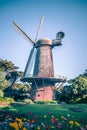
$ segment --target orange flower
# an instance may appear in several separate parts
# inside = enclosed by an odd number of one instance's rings
[[[23,130],[27,130],[24,126]]]
[[[18,124],[15,122],[14,123],[10,123],[10,126],[14,128],[15,130],[19,130]]]

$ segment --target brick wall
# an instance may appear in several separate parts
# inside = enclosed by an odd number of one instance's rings
[[[53,100],[54,98],[54,87],[50,86],[46,86],[44,87],[43,87],[37,90],[39,91],[36,92],[35,99],[36,100]]]

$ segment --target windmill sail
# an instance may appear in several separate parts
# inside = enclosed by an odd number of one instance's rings
[[[35,47],[33,47],[30,53],[30,55],[27,62],[24,73],[24,77],[29,77],[29,76],[31,73],[33,65],[34,65],[36,53],[36,49],[33,48]]]
[[[42,25],[44,18],[44,16],[42,16],[40,22],[38,29],[36,36],[35,41],[36,42],[38,38]]]
[[[28,42],[35,44],[34,41],[22,30],[13,20],[13,23],[17,30],[24,36],[27,41],[28,39]]]

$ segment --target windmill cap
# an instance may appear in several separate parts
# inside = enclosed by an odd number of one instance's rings
[[[52,45],[52,40],[48,38],[42,38],[44,39],[40,39],[37,41],[41,44],[47,44]]]

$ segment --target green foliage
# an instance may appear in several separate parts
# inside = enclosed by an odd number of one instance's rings
[[[60,102],[64,102],[69,103],[69,100],[71,100],[73,95],[73,91],[71,86],[69,85],[65,85],[67,86],[64,86],[62,90],[58,91],[57,91],[56,95],[56,99]]]
[[[87,77],[81,75],[79,76],[73,80],[71,80],[68,82],[72,84],[71,85],[73,89],[73,93],[75,97],[81,97],[81,98],[85,97],[85,96],[87,93]]]
[[[2,71],[12,70],[16,69],[15,68],[14,64],[10,61],[5,60],[1,59],[0,60],[0,67]]]
[[[87,97],[87,74],[86,76],[87,73],[85,73],[80,75],[74,79],[69,80],[68,82],[69,84],[64,86],[62,90],[61,91],[57,91],[57,100],[61,101],[59,102],[63,101],[69,103],[87,103],[87,99],[86,101]]]
[[[87,95],[86,95],[82,98],[78,98],[78,97],[69,101],[71,103],[87,103]]]
[[[17,70],[9,72],[8,72],[6,76],[4,77],[8,80],[12,79],[15,80],[19,77],[22,77],[23,76],[23,72],[21,71],[15,71]]]
[[[15,102],[13,98],[4,97],[0,97],[0,102],[6,102],[7,104],[12,103],[14,103]]]
[[[26,93],[30,91],[31,87],[29,84],[16,84],[16,88],[18,88],[19,85],[19,89],[20,93]],[[20,86],[21,86],[21,87],[20,88]]]
[[[2,90],[2,91],[6,89],[10,84],[9,81],[6,80],[4,76],[4,72],[0,69],[0,90]]]
[[[4,97],[4,95],[3,91],[0,90],[0,97]]]
[[[24,99],[23,102],[27,104],[32,104],[33,103],[31,99]]]
[[[19,92],[18,95],[19,93],[19,98],[17,98],[23,100],[30,97],[29,91],[30,93],[30,88],[31,88],[29,84],[25,84],[19,83],[17,84],[15,84],[15,89]]]
[[[16,83],[15,83],[13,87],[9,87],[4,90],[5,96],[14,98],[15,101],[16,99],[16,101],[20,99],[21,100],[23,100],[30,97],[29,93],[30,89],[30,86],[28,84]]]
[[[7,61],[7,60],[0,59],[0,90],[4,92],[4,94],[6,97],[10,97],[14,98],[14,100],[29,98],[29,94],[30,88],[29,84],[17,83],[17,79],[23,76],[23,72],[22,71],[18,71],[16,70],[17,68],[11,61]],[[1,95],[3,95],[2,93]]]
[[[57,103],[57,101],[53,100],[48,100],[44,101],[42,100],[38,100],[40,101],[35,101],[35,103],[40,104],[46,104],[51,105],[49,104],[53,105],[51,104],[56,105]]]

